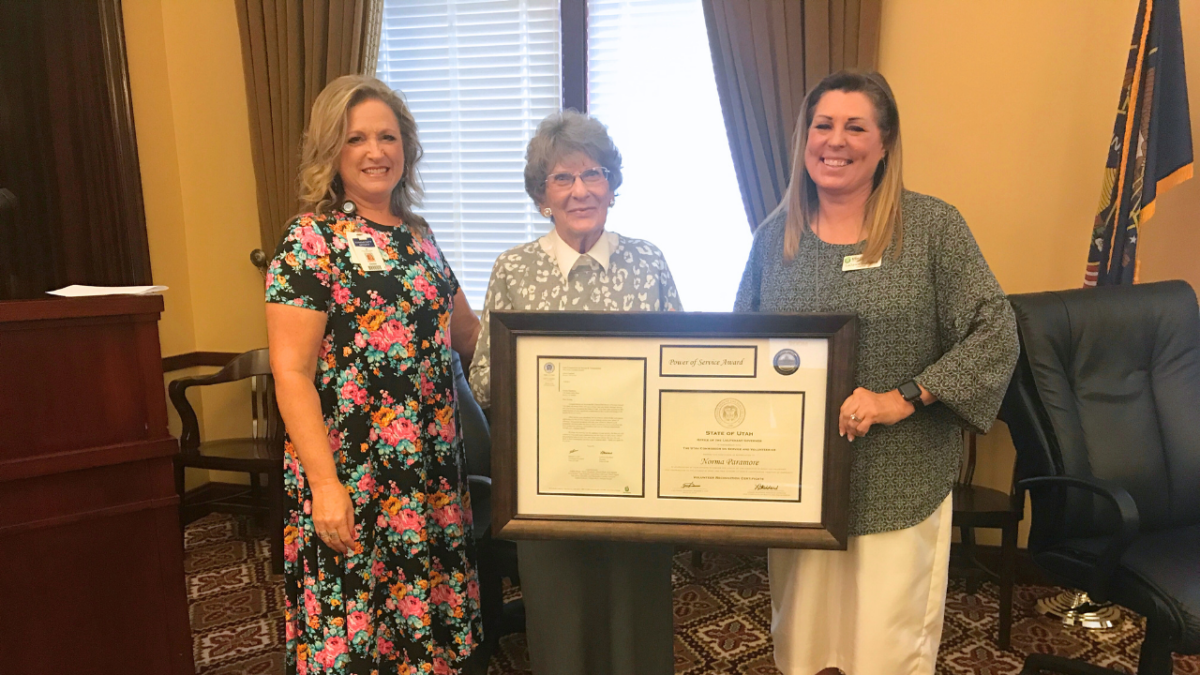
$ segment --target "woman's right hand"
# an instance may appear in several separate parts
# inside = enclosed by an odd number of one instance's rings
[[[346,554],[352,546],[355,538],[354,531],[354,505],[345,487],[337,481],[328,484],[312,487],[312,517],[314,528],[318,537],[330,547],[342,554]]]

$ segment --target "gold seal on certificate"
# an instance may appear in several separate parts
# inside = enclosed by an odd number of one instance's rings
[[[564,358],[540,357],[539,361],[538,410],[538,493],[544,494],[643,496],[643,487],[646,360],[639,358]]]
[[[741,425],[745,418],[745,407],[740,400],[733,398],[727,398],[719,402],[716,407],[715,414],[716,419],[724,428],[734,428]]]

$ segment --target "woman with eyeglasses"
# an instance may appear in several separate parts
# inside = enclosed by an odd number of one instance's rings
[[[603,124],[591,117],[568,109],[543,119],[528,146],[524,176],[526,191],[553,227],[546,236],[503,252],[493,268],[483,309],[482,329],[470,371],[470,384],[477,401],[486,409],[491,401],[489,320],[491,310],[592,311],[672,311],[681,309],[673,279],[661,251],[650,242],[628,238],[606,229],[607,216],[622,180],[620,154]],[[666,544],[565,541],[523,541],[518,543],[521,587],[527,618],[527,641],[534,675],[670,675],[673,671],[673,627],[671,577],[672,547]]]

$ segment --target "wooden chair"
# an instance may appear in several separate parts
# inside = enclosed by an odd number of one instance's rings
[[[1007,651],[1011,644],[1012,604],[1017,548],[1018,524],[1023,517],[1023,507],[1011,494],[973,484],[977,445],[976,434],[968,431],[964,433],[965,451],[963,470],[953,492],[953,526],[960,529],[963,557],[972,567],[956,570],[966,577],[968,594],[976,593],[981,576],[996,581],[999,587],[999,628],[998,645]],[[975,528],[994,528],[1002,530],[1002,540],[999,570],[993,570],[978,559],[974,532]]]
[[[264,348],[247,352],[236,357],[217,373],[204,376],[178,378],[168,385],[169,396],[181,419],[180,453],[175,464],[176,488],[181,497],[180,508],[181,520],[185,525],[208,511],[250,514],[266,519],[271,545],[272,571],[277,574],[283,573],[283,529],[285,492],[283,485],[283,425],[276,403],[268,351]],[[252,424],[250,437],[202,441],[195,412],[186,395],[188,388],[226,383],[250,379]],[[249,473],[250,484],[247,490],[235,496],[197,503],[186,498],[184,476],[187,467]],[[264,475],[268,478],[265,492],[261,480]]]

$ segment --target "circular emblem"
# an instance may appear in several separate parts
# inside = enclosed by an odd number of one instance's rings
[[[715,418],[720,425],[726,428],[734,428],[741,425],[745,418],[745,407],[740,400],[733,398],[727,398],[720,401],[715,408]]]
[[[354,214],[356,210],[356,206],[354,202],[350,200],[346,200],[341,206],[342,211],[347,214]]]
[[[546,373],[553,373],[555,369],[555,366],[553,362],[546,362],[543,367]]]
[[[785,376],[793,374],[800,368],[800,358],[797,352],[789,348],[783,349],[776,353],[773,360],[774,369],[780,374]]]

